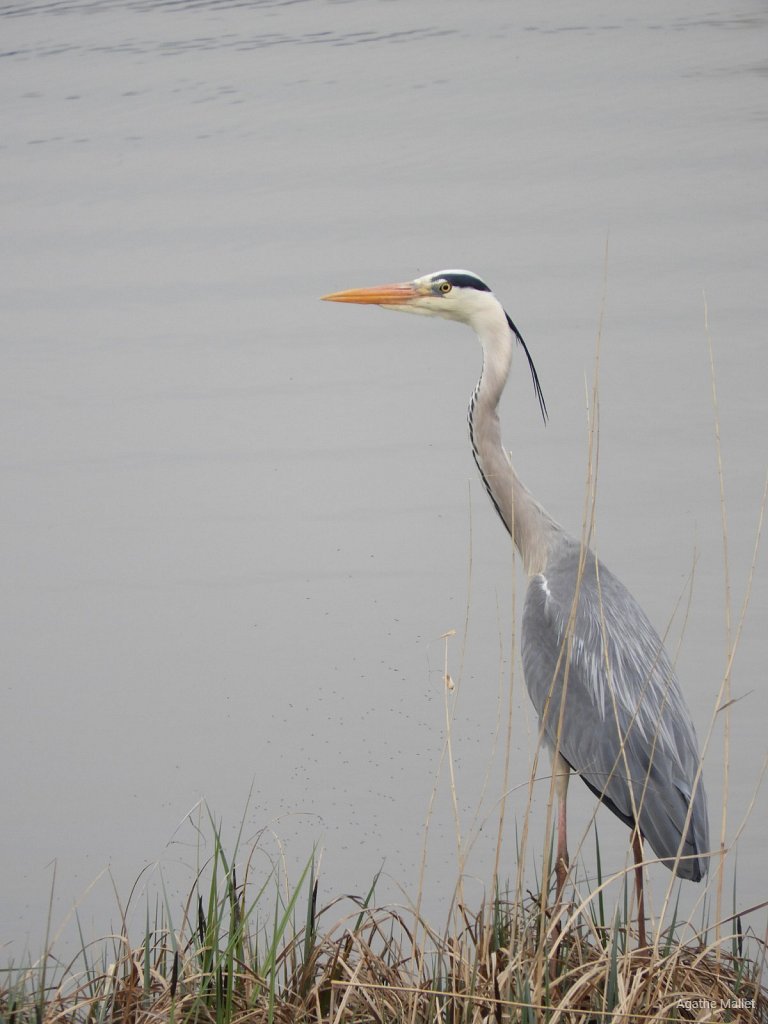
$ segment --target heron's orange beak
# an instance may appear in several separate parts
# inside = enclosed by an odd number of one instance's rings
[[[375,304],[383,306],[392,305],[405,305],[422,295],[421,291],[411,282],[405,283],[387,284],[374,287],[351,289],[322,296],[323,301],[330,301],[363,304]]]

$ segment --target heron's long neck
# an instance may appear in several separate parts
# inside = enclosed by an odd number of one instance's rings
[[[543,571],[553,545],[561,533],[561,529],[529,492],[516,473],[502,445],[497,407],[508,376],[512,359],[513,339],[505,318],[501,321],[479,335],[483,350],[483,369],[471,399],[468,412],[469,429],[474,458],[490,498],[522,557],[529,576]]]

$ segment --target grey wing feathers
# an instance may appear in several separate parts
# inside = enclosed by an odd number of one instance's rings
[[[707,860],[702,856],[709,848],[707,811],[703,780],[696,781],[699,761],[698,746],[693,724],[662,642],[630,592],[588,551],[579,586],[575,616],[572,612],[579,574],[579,545],[571,540],[529,584],[523,616],[522,655],[526,685],[542,722],[549,747],[554,748],[614,812],[631,826],[636,822],[657,856],[672,869],[675,856],[682,853],[676,874],[697,881],[707,872]],[[559,745],[556,740],[564,690],[565,702]],[[693,802],[687,829],[686,819]]]

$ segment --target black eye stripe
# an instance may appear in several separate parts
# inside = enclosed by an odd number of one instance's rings
[[[453,287],[470,288],[481,291],[489,292],[490,288],[481,279],[470,274],[462,274],[448,273],[434,276],[433,281],[448,281]]]

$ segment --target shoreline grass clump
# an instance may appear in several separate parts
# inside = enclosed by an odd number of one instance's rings
[[[474,911],[457,901],[445,930],[435,930],[411,908],[375,906],[376,876],[366,896],[337,898],[318,910],[318,880],[314,853],[291,888],[278,865],[257,878],[252,847],[243,866],[225,852],[218,829],[212,823],[213,853],[198,873],[188,899],[175,922],[164,896],[139,936],[131,937],[124,922],[120,933],[82,947],[69,963],[60,962],[51,948],[37,961],[5,968],[0,976],[0,1016],[5,1024],[133,1024],[263,1022],[367,1022],[424,1024],[502,1022],[703,1021],[768,1022],[768,991],[765,984],[765,938],[744,930],[740,917],[734,914],[731,936],[708,942],[714,927],[683,942],[674,921],[647,950],[635,950],[630,916],[619,906],[610,920],[597,891],[582,895],[584,884],[577,879],[561,916],[542,911],[541,894],[498,892]]]

